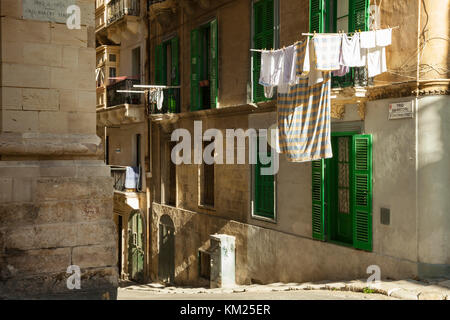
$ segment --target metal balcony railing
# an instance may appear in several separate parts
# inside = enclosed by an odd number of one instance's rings
[[[363,68],[351,68],[350,72],[344,76],[340,77],[332,76],[332,88],[357,87],[366,87],[373,84],[373,78],[369,78],[367,72],[367,68],[361,67]]]
[[[141,94],[137,93],[120,93],[116,90],[137,90],[132,86],[140,84],[140,80],[132,79],[126,79],[121,81],[120,81],[107,86],[107,107],[112,107],[124,104],[133,104],[137,105],[141,104]]]
[[[111,170],[111,175],[114,180],[114,190],[123,192],[128,191],[139,191],[141,187],[141,178],[140,180],[141,173],[139,167],[115,166],[110,166]]]
[[[108,24],[115,22],[127,15],[132,16],[140,16],[140,0],[112,0],[108,3],[107,12],[107,20]]]

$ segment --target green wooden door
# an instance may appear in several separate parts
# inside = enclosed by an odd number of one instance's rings
[[[352,136],[338,136],[332,138],[333,158],[326,160],[326,176],[329,178],[326,180],[327,198],[327,204],[329,227],[329,236],[331,240],[352,244],[353,238],[353,226],[351,186],[352,186],[352,168],[351,164],[352,158]]]
[[[140,213],[138,212],[131,215],[128,222],[129,231],[128,254],[128,271],[130,279],[139,282],[144,282],[144,236],[143,221]]]

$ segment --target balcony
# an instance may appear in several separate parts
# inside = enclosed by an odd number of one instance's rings
[[[138,17],[140,14],[140,0],[112,0],[108,3],[107,10],[107,24],[111,24],[121,19],[125,16],[134,16]]]
[[[138,192],[141,188],[141,178],[140,168],[136,167],[118,166],[111,166],[111,175],[114,180],[114,190],[121,192]]]
[[[163,90],[164,94],[164,99],[162,109],[160,110],[157,109],[156,104],[149,104],[150,108],[150,111],[149,109],[151,115],[158,115],[176,113],[180,113],[180,91],[179,87],[174,89],[167,89]]]
[[[141,94],[133,93],[118,93],[117,90],[137,90],[132,86],[140,84],[140,80],[134,79],[125,79],[117,82],[107,86],[107,108],[112,107],[120,105],[129,104],[137,105],[141,104]]]

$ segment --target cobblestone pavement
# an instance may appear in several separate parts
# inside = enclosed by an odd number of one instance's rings
[[[394,299],[417,300],[450,300],[450,279],[440,279],[419,281],[408,279],[409,280],[390,281],[386,280],[373,284],[369,287],[365,280],[357,280],[338,282],[325,281],[313,283],[277,283],[266,285],[257,285],[237,286],[232,289],[218,289],[183,287],[167,287],[158,283],[142,284],[137,284],[130,282],[122,284],[119,290],[119,299],[125,300],[129,299],[160,300],[201,300],[205,299],[214,300],[266,299],[270,300],[287,299],[307,300],[312,299],[334,300],[349,299]]]

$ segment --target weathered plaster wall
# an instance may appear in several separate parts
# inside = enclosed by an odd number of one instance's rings
[[[109,165],[128,166],[135,166],[136,158],[136,135],[141,134],[141,163],[144,164],[144,160],[148,147],[146,142],[147,140],[147,128],[145,123],[140,123],[138,124],[128,124],[122,125],[118,128],[107,128],[107,134],[109,137]],[[116,149],[120,149],[120,152],[116,152]]]
[[[418,260],[422,263],[421,270],[425,275],[435,273],[450,274],[450,202],[449,198],[450,190],[450,157],[449,153],[450,147],[450,96],[431,96],[419,99],[418,122],[419,131],[418,140],[418,216]]]

